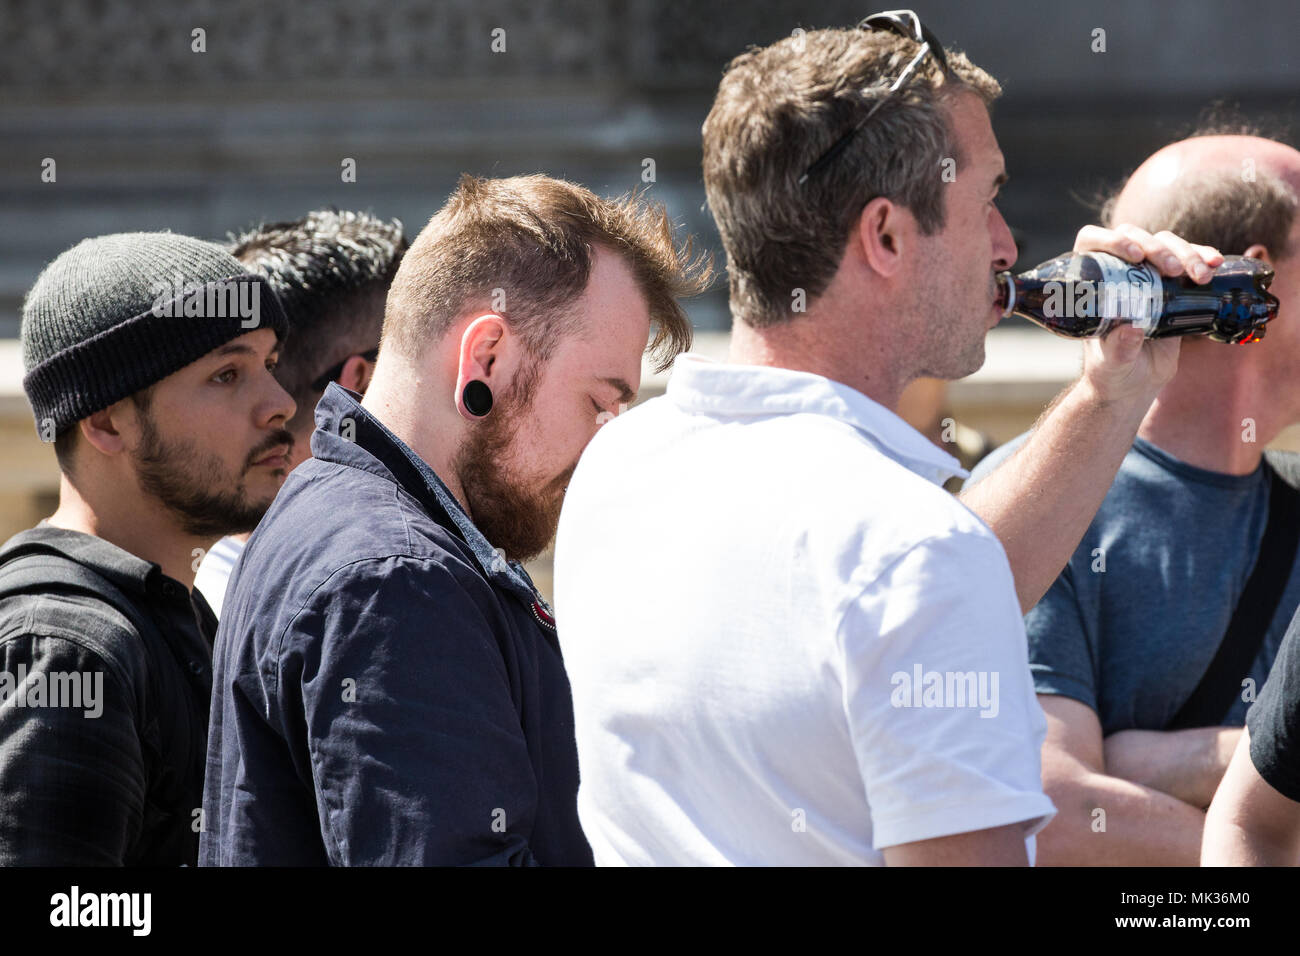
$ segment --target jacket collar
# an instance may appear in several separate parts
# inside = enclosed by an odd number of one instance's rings
[[[547,617],[551,612],[520,563],[508,560],[490,544],[432,468],[378,419],[360,404],[361,395],[332,381],[315,409],[316,429],[311,438],[312,455],[318,459],[357,468],[396,483],[419,501],[433,520],[449,530],[468,546],[485,577],[494,584],[517,594],[528,602],[536,602]]]
[[[721,363],[692,352],[677,356],[667,388],[667,396],[684,410],[724,417],[763,417],[804,413],[824,415],[849,424],[870,439],[882,452],[920,476],[939,485],[954,475],[964,478],[969,476],[955,457],[943,451],[890,410],[851,387],[816,374],[777,367]]]
[[[57,527],[42,521],[37,525],[10,538],[0,550],[7,556],[22,551],[55,551],[97,572],[125,593],[140,596],[152,596],[152,591],[160,588],[166,578],[158,564],[143,559],[104,539],[77,531]]]

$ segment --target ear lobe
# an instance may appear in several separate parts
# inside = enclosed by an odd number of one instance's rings
[[[483,413],[478,413],[466,404],[466,388],[473,382],[478,382],[487,387],[489,395],[494,384],[493,371],[502,350],[506,329],[504,318],[496,314],[488,313],[471,320],[461,337],[456,383],[453,401],[460,415],[468,420],[475,421],[483,417]]]

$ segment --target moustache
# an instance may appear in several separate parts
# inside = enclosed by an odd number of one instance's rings
[[[295,444],[295,439],[287,429],[281,428],[272,432],[250,452],[246,462],[245,471],[250,470],[256,461],[275,448],[282,445],[287,446],[286,455],[291,454]]]

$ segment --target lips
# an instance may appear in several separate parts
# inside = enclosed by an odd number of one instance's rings
[[[283,467],[288,464],[288,454],[290,450],[290,446],[286,445],[280,445],[273,449],[261,458],[253,462],[253,466],[262,466]]]

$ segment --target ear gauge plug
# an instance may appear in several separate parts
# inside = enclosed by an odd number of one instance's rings
[[[491,410],[493,403],[493,398],[490,388],[482,380],[473,380],[466,384],[462,394],[463,405],[475,417],[485,417]]]

